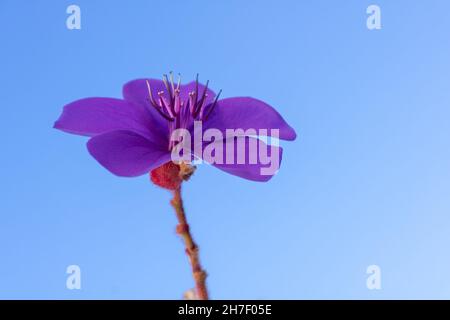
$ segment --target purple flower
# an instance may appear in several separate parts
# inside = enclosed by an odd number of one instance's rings
[[[202,133],[214,128],[223,134],[223,140],[210,142],[215,144],[243,139],[245,151],[258,138],[245,132],[240,136],[230,137],[227,129],[244,129],[267,130],[267,135],[271,135],[271,129],[279,129],[279,139],[293,140],[297,137],[294,129],[290,127],[276,110],[262,101],[248,97],[239,97],[219,99],[220,93],[216,95],[207,85],[200,84],[197,80],[186,84],[174,83],[171,73],[170,78],[165,75],[162,81],[153,79],[138,79],[126,83],[123,88],[123,99],[93,97],[75,101],[65,106],[62,114],[53,127],[66,132],[91,137],[87,144],[90,154],[103,166],[117,176],[133,177],[145,174],[171,161],[171,153],[175,145],[171,138],[172,133],[177,129],[184,128],[194,136],[194,121],[202,121]],[[256,163],[239,163],[236,158],[233,163],[211,163],[216,167],[231,174],[244,178],[257,181],[268,181],[272,175],[261,175],[261,169],[265,164],[260,161]],[[272,152],[276,152],[281,162],[282,148],[272,146]],[[202,157],[193,150],[193,156]],[[207,144],[202,144],[203,151]]]

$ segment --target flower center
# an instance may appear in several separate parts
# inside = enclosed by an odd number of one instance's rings
[[[199,90],[198,73],[196,77],[195,90],[188,92],[188,97],[183,100],[180,95],[181,89],[181,77],[179,74],[177,84],[174,83],[173,73],[171,71],[168,77],[165,73],[162,79],[166,90],[157,92],[157,98],[153,95],[150,83],[146,81],[149,97],[150,104],[163,118],[167,120],[169,128],[169,136],[175,130],[181,128],[187,129],[192,124],[194,120],[205,121],[211,113],[215,107],[218,99],[221,93],[221,89],[216,96],[213,103],[207,104],[209,79],[203,90]],[[170,145],[169,150],[174,146]]]

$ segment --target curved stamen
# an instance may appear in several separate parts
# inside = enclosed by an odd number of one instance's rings
[[[181,75],[179,72],[178,75],[177,88],[175,89],[180,90],[181,80]]]
[[[196,106],[194,114],[194,117],[197,117],[202,108],[203,105],[206,97],[208,96],[207,93],[209,82],[209,80],[207,80],[205,87],[203,91],[202,97],[201,99]]]
[[[152,104],[154,107],[154,108],[162,117],[170,122],[173,122],[174,120],[175,119],[170,117],[162,111],[161,108]],[[150,99],[148,99],[150,103],[151,103]]]
[[[164,74],[163,77],[163,82],[167,90],[169,97],[169,106],[172,111],[174,111],[173,108],[173,94],[170,84],[169,86],[169,82],[167,74]]]
[[[166,101],[163,95],[164,93],[165,92],[161,91],[159,92],[158,92],[160,104],[161,107],[165,109],[170,116],[170,117],[174,118],[174,114],[171,109],[167,102]]]
[[[151,104],[155,107],[157,106],[157,104],[154,99],[152,93],[149,81],[147,79],[146,82],[148,91]]]
[[[199,114],[199,119],[202,120],[203,120],[203,114],[206,107],[205,103],[203,102],[200,107]],[[209,97],[208,96],[208,94],[205,94],[205,98]]]
[[[199,75],[197,72],[196,76],[196,80],[195,93],[195,103],[192,107],[194,110],[195,111],[198,101],[198,81]]]
[[[172,90],[173,93],[175,90],[174,82],[173,73],[172,71],[169,72],[170,78],[170,82]]]
[[[187,128],[188,121],[190,118],[190,105],[189,107],[190,102],[188,99],[185,104],[182,101],[182,110],[181,112],[183,120],[184,118],[182,125],[183,128]]]
[[[148,99],[150,103],[162,117],[171,122],[175,121],[174,120],[173,118],[165,114],[158,105],[155,101],[153,97],[149,81],[147,79],[146,82],[149,95],[149,97]]]
[[[173,92],[175,92],[174,104],[174,108],[175,114],[179,114],[180,112],[181,103],[179,93],[180,95],[180,90],[177,89]]]
[[[155,108],[161,116],[162,116],[167,120],[171,122],[174,122],[175,119],[167,115],[159,108]]]
[[[190,92],[189,95],[189,100],[188,98],[189,105],[189,109],[192,116],[194,112],[194,108],[196,104],[196,102],[194,102],[194,100],[195,92]]]
[[[213,103],[207,112],[204,119],[206,121],[211,113],[215,107],[219,98],[220,94],[221,94],[222,90],[220,90],[215,98],[215,99]]]

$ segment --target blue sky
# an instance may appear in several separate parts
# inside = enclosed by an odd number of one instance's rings
[[[450,105],[449,1],[255,1],[75,1],[24,1],[0,0],[0,82],[2,143],[0,198],[0,298],[73,299],[177,299],[193,285],[183,246],[174,231],[176,220],[168,202],[171,195],[149,183],[147,176],[133,179],[113,177],[87,154],[84,137],[68,135],[51,128],[65,104],[77,99],[92,96],[120,97],[123,83],[139,77],[158,77],[172,69],[190,80],[197,72],[217,90],[223,88],[223,97],[252,96],[273,104],[297,131],[298,140],[282,144],[285,150],[280,173],[268,183],[246,181],[203,165],[184,189],[187,214],[200,249],[212,298],[263,299],[333,299],[450,298],[449,257],[450,229]],[[366,26],[366,7],[374,3],[381,7],[382,30],[369,31]],[[66,289],[66,267],[73,264],[81,266],[82,290]],[[81,30],[66,29],[66,7],[73,3],[81,7]],[[381,267],[381,290],[366,289],[366,267],[375,264]]]

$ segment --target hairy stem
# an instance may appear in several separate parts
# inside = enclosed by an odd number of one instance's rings
[[[208,294],[206,284],[206,280],[207,274],[202,268],[199,258],[199,249],[197,245],[194,241],[189,229],[189,225],[188,225],[181,195],[181,186],[173,191],[173,197],[170,204],[174,207],[178,221],[178,224],[176,228],[177,233],[181,236],[184,242],[186,254],[188,255],[192,269],[192,272],[195,283],[197,297],[201,300],[208,300]]]

